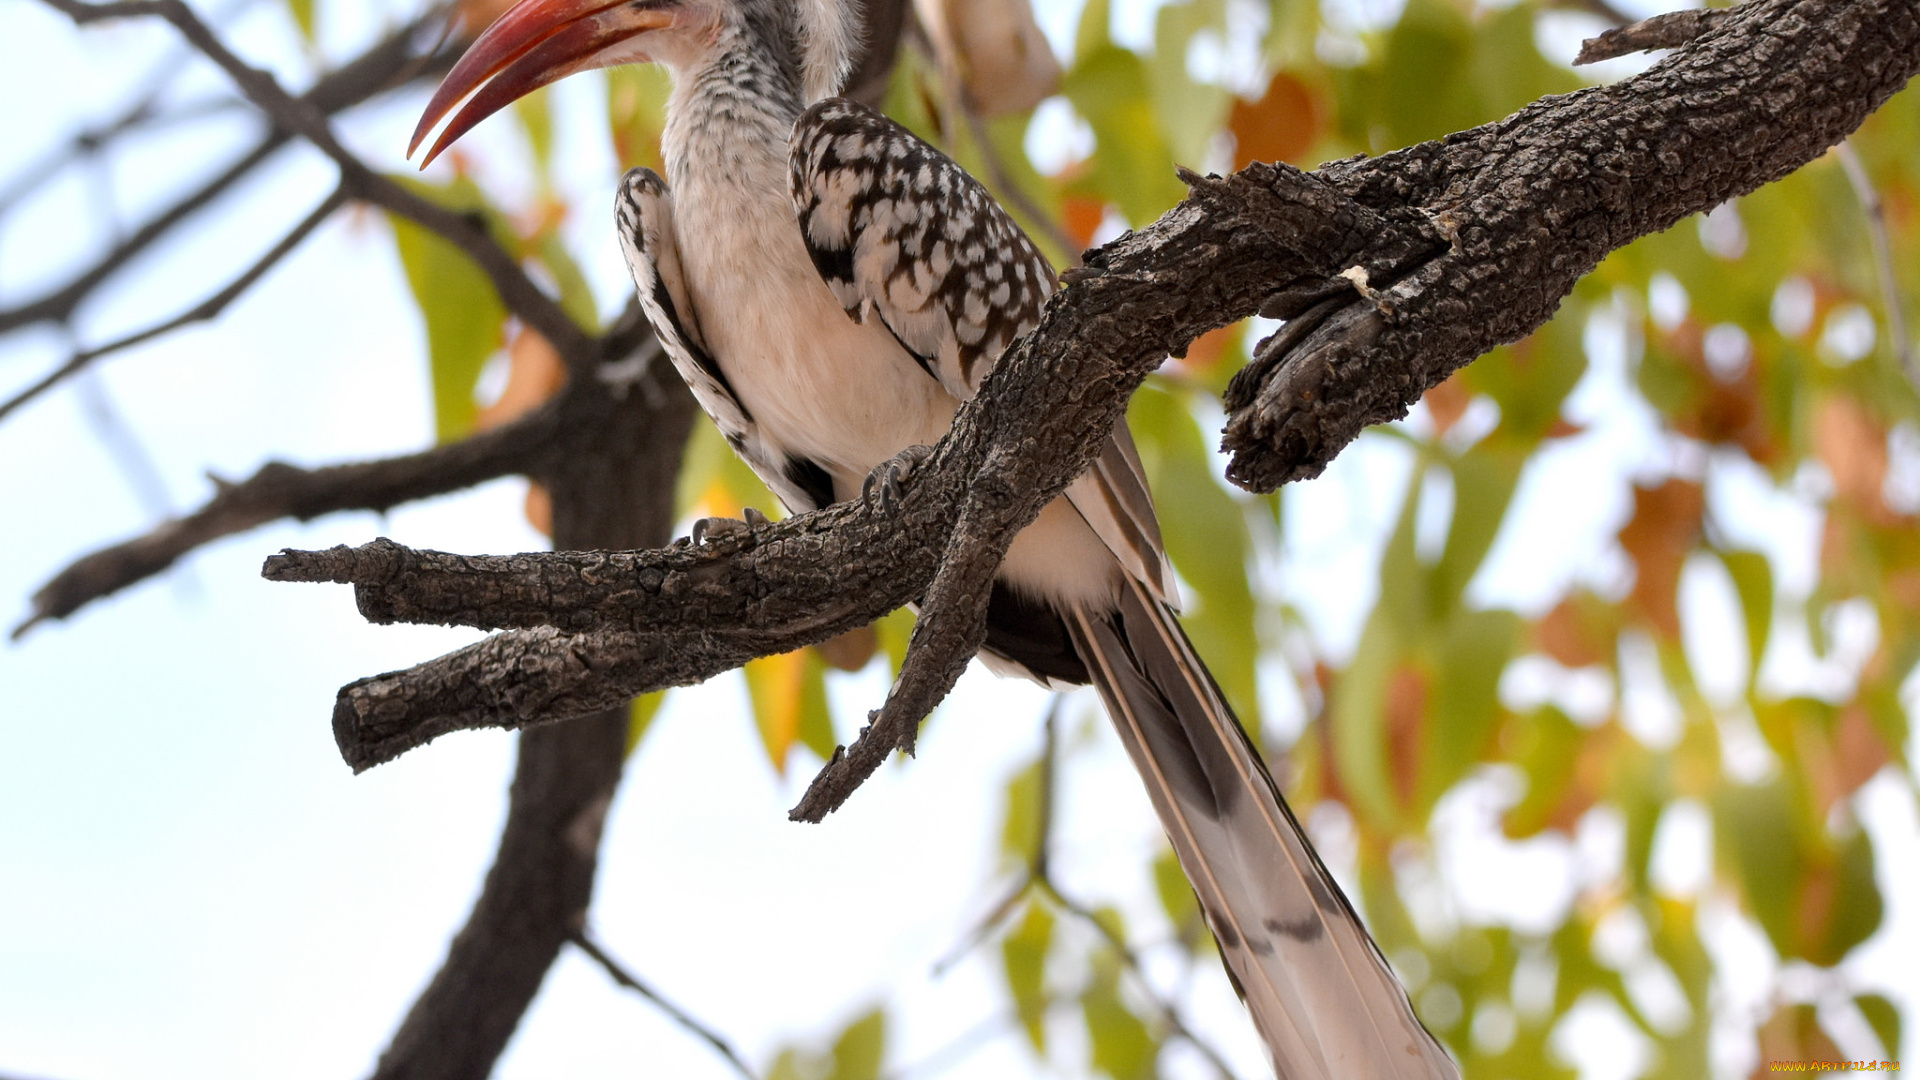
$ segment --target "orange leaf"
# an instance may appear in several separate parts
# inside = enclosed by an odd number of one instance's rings
[[[1614,645],[1607,627],[1603,626],[1594,609],[1598,606],[1590,594],[1569,594],[1534,625],[1534,640],[1541,651],[1565,667],[1578,668],[1606,662],[1612,654]]]
[[[551,539],[553,531],[552,520],[552,501],[549,491],[540,483],[530,481],[524,502],[524,513],[527,521],[538,531]]]
[[[556,350],[535,330],[521,328],[515,332],[509,343],[509,370],[507,382],[498,399],[478,412],[474,421],[475,430],[482,431],[502,425],[532,410],[552,397],[566,382],[565,366]]]
[[[1436,438],[1444,436],[1463,415],[1471,402],[1473,395],[1463,384],[1460,373],[1456,372],[1441,383],[1427,390],[1423,397],[1435,429],[1434,434]]]
[[[1618,535],[1619,541],[1635,562],[1637,573],[1631,596],[1632,605],[1668,640],[1678,638],[1677,590],[1682,566],[1700,532],[1704,509],[1704,492],[1700,484],[1676,478],[1653,488],[1634,488],[1634,514]]]
[[[1403,807],[1416,806],[1426,722],[1429,682],[1425,672],[1411,665],[1397,669],[1389,679],[1384,706],[1391,773]]]
[[[1834,394],[1821,400],[1815,410],[1813,438],[1815,452],[1832,477],[1837,497],[1852,505],[1872,522],[1891,525],[1897,517],[1884,503],[1883,489],[1889,463],[1885,432],[1856,399]]]
[[[1229,128],[1235,139],[1235,168],[1243,168],[1253,161],[1299,163],[1317,140],[1324,123],[1324,108],[1311,88],[1292,74],[1284,71],[1275,74],[1263,96],[1257,101],[1235,99],[1229,115]]]
[[[1208,372],[1216,366],[1239,327],[1238,323],[1220,327],[1201,335],[1189,344],[1182,364],[1189,370],[1196,372]]]
[[[1079,195],[1068,194],[1063,198],[1061,214],[1063,228],[1082,250],[1090,245],[1107,213],[1107,203]]]
[[[813,648],[829,666],[845,671],[859,671],[865,667],[877,650],[878,638],[871,625],[856,628],[817,644]]]

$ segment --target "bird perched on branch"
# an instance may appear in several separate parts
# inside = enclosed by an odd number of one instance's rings
[[[1034,326],[1057,278],[1044,257],[980,184],[932,146],[865,106],[831,97],[847,71],[857,35],[857,12],[842,0],[523,0],[480,36],[439,89],[414,135],[414,148],[451,113],[427,160],[483,118],[532,90],[575,72],[624,63],[662,62],[674,76],[662,149],[670,184],[644,168],[627,173],[617,200],[619,232],[642,302],[669,356],[728,441],[794,514],[892,489],[910,473],[914,449],[937,442],[1011,341]],[[1175,588],[1138,458],[1123,420],[1091,467],[1012,541],[992,590],[983,655],[990,667],[1053,685],[1094,683],[1144,782],[1280,1076],[1327,1079],[1455,1077],[1455,1066],[1413,1015],[1405,993],[1308,841],[1175,616]]]

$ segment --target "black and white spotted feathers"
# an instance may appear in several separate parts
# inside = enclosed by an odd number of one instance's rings
[[[854,101],[831,99],[810,107],[795,124],[791,150],[791,191],[804,242],[820,273],[847,312],[862,321],[877,315],[909,352],[957,397],[970,398],[991,365],[1013,340],[1033,327],[1056,282],[1053,268],[984,187],[952,160],[888,118]]]

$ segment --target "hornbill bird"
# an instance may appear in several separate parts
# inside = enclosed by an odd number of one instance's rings
[[[618,230],[642,303],[672,362],[732,446],[794,514],[895,486],[912,467],[912,450],[937,442],[1009,343],[1032,328],[1057,279],[1048,262],[982,186],[945,155],[875,111],[832,95],[848,70],[859,16],[848,0],[522,0],[477,39],[431,100],[409,152],[452,113],[426,160],[511,100],[575,72],[625,63],[662,62],[674,80],[662,148],[670,184],[645,168],[627,173],[617,197]],[[1055,686],[1094,683],[1144,783],[1280,1077],[1329,1079],[1457,1077],[1455,1065],[1415,1017],[1401,986],[1310,843],[1175,617],[1176,589],[1133,442],[1122,419],[1093,464],[1012,541],[992,590],[982,657],[990,667]]]

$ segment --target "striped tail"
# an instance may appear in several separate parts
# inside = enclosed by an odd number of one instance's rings
[[[1406,993],[1301,829],[1246,734],[1168,607],[1129,576],[1115,612],[1098,614],[1077,608],[1066,617],[1075,644],[1136,767],[1221,948],[1221,953],[1283,1080],[1428,1080],[1459,1077],[1457,1067],[1413,1014]]]

